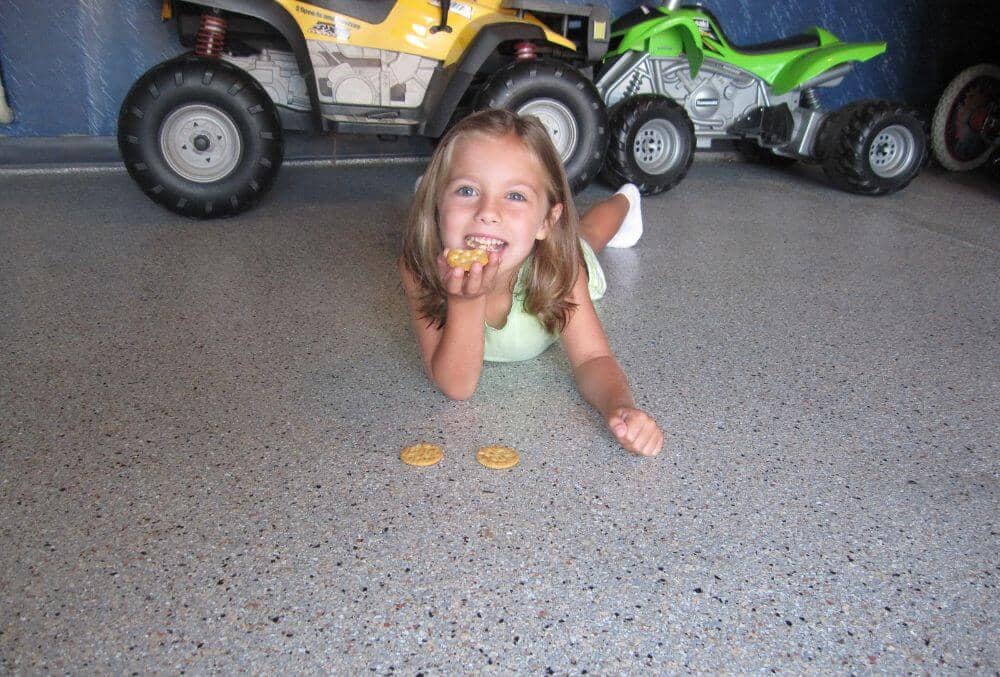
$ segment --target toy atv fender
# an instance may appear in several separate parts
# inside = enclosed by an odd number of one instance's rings
[[[606,62],[596,86],[610,108],[611,141],[603,174],[614,185],[631,180],[646,194],[661,192],[677,184],[687,172],[695,148],[709,148],[716,139],[735,140],[737,148],[752,160],[779,164],[798,160],[821,163],[826,174],[840,188],[865,195],[884,195],[902,189],[919,173],[927,157],[927,142],[923,125],[914,112],[900,105],[880,100],[857,102],[831,114],[821,108],[816,88],[838,86],[856,63],[866,61],[886,51],[886,43],[843,43],[824,29],[814,28],[802,35],[749,47],[734,47],[711,12],[701,6],[678,8],[674,1],[668,7],[642,7],[616,21]]]
[[[606,8],[537,0],[314,0],[199,0],[192,2],[164,0],[163,16],[176,22],[182,44],[194,51],[153,67],[134,84],[122,104],[118,124],[118,144],[129,173],[152,199],[181,214],[201,218],[233,215],[251,206],[271,185],[283,159],[283,133],[288,130],[439,137],[452,120],[479,108],[502,107],[538,117],[550,132],[574,189],[580,189],[598,174],[607,146],[605,105],[587,74],[606,52],[610,33]]]

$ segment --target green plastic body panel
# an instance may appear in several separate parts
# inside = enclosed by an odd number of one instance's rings
[[[847,62],[866,61],[886,51],[886,43],[845,43],[826,30],[814,26],[808,32],[818,38],[819,46],[764,53],[745,53],[733,48],[725,39],[720,27],[707,15],[695,8],[686,8],[673,11],[660,7],[652,18],[626,30],[611,34],[622,37],[619,46],[607,54],[608,58],[630,51],[646,52],[655,57],[676,57],[684,54],[690,62],[692,78],[696,75],[706,56],[730,64],[756,75],[771,86],[775,94],[780,95],[804,84],[832,68]]]
[[[637,25],[624,32],[619,48],[613,52],[609,52],[606,58],[630,51],[644,51],[655,57],[675,57],[685,53],[691,65],[691,75],[695,76],[703,63],[704,53],[701,36],[692,17],[701,15],[695,10],[679,10],[662,17],[658,17]],[[659,8],[659,12],[667,12]]]
[[[800,86],[834,67],[844,63],[866,61],[886,51],[886,43],[839,43],[819,47],[808,51],[795,58],[782,68],[770,83],[775,94],[780,95]]]

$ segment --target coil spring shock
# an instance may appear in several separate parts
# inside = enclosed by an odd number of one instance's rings
[[[537,55],[536,47],[533,43],[526,41],[515,44],[515,56],[518,61],[528,61],[536,59]]]
[[[205,13],[201,15],[200,26],[197,34],[195,52],[198,56],[211,57],[219,57],[224,47],[227,27],[227,20],[217,14]]]
[[[810,87],[803,90],[801,94],[801,102],[804,107],[817,111],[822,111],[822,105],[820,102],[815,88]]]
[[[642,75],[637,72],[633,72],[624,94],[622,98],[629,98],[637,92],[641,85]]]

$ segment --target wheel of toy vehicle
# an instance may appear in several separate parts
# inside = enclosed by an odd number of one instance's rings
[[[275,107],[264,89],[247,73],[225,61],[195,56],[185,56],[153,67],[132,86],[121,108],[118,124],[118,144],[129,173],[149,197],[176,213],[197,218],[230,217],[252,206],[271,185],[282,161],[283,153],[282,130]]]
[[[989,138],[981,133],[991,106],[998,110],[993,114],[1000,115],[1000,66],[992,64],[980,64],[961,71],[946,87],[934,111],[931,129],[931,143],[934,155],[942,166],[953,171],[969,171],[984,165],[1000,146],[1000,135],[995,138]]]
[[[738,139],[735,143],[736,150],[748,161],[757,164],[771,166],[787,166],[795,163],[797,159],[776,154],[770,149],[762,146],[752,139]]]
[[[819,143],[822,151],[824,172],[838,187],[851,192],[867,195],[885,195],[902,189],[920,172],[927,158],[927,141],[923,126],[916,114],[901,106],[890,102],[875,100],[856,103],[846,107],[829,117],[821,130]]]
[[[575,191],[581,190],[598,174],[607,146],[607,110],[594,85],[578,71],[568,64],[553,60],[538,60],[511,64],[499,70],[492,76],[476,99],[474,109],[501,108],[516,111],[519,115],[535,115],[547,129],[562,159],[571,188]]]
[[[602,172],[605,181],[614,186],[629,182],[635,184],[643,195],[651,195],[668,190],[681,181],[689,170],[694,156],[695,138],[693,125],[685,110],[672,100],[656,95],[639,95],[622,101],[612,109],[609,122],[611,137],[609,150]]]

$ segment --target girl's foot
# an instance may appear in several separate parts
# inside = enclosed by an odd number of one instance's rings
[[[634,246],[642,236],[643,226],[640,202],[641,198],[639,191],[635,185],[629,183],[622,186],[616,193],[624,196],[629,201],[629,208],[616,234],[607,243],[606,247],[619,248],[628,248]]]

